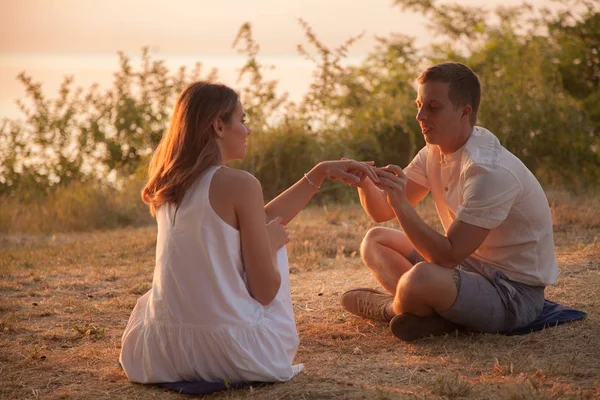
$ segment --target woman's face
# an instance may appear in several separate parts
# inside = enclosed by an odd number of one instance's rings
[[[225,124],[222,137],[223,145],[222,150],[223,152],[224,162],[231,160],[245,158],[247,143],[247,138],[251,131],[246,125],[245,120],[245,114],[241,102],[238,100],[236,107],[229,122]]]

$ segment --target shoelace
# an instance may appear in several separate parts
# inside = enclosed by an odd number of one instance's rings
[[[373,303],[366,301],[358,297],[357,302],[357,308],[360,313],[371,319],[378,319],[382,317],[382,313],[381,309],[376,307]]]

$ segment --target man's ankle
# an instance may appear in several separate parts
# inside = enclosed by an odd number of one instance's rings
[[[384,310],[384,314],[387,319],[391,321],[397,314],[394,310],[393,307],[393,302],[388,304],[387,304]]]

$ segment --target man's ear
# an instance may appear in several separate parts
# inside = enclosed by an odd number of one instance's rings
[[[470,105],[466,104],[468,105],[463,106],[463,110],[462,115],[464,118],[465,116],[470,119],[470,117],[472,113],[472,109],[471,105]]]
[[[214,121],[213,126],[213,128],[218,138],[223,138],[224,134],[224,125],[223,121],[219,118],[218,118]]]

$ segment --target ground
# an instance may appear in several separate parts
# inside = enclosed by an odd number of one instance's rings
[[[558,283],[545,291],[548,299],[586,311],[588,319],[523,336],[508,336],[487,334],[456,334],[404,343],[393,337],[385,324],[354,317],[340,308],[339,297],[344,290],[360,286],[377,287],[376,283],[362,264],[359,253],[360,239],[369,228],[378,225],[369,221],[358,206],[313,206],[302,212],[289,226],[292,240],[289,245],[292,297],[301,341],[295,361],[305,363],[305,370],[291,382],[250,389],[225,391],[206,397],[212,399],[421,399],[455,398],[486,399],[600,399],[600,319],[597,312],[600,303],[600,196],[575,197],[562,193],[548,193],[553,213],[557,256],[561,271]],[[121,335],[137,298],[149,289],[152,277],[156,231],[153,226],[102,232],[44,235],[7,235],[0,237],[0,398],[13,399],[42,398],[46,399],[75,398],[176,399],[184,396],[158,387],[129,383],[118,364]],[[439,229],[433,206],[428,202],[418,210],[425,220]],[[393,220],[383,225],[395,227]]]

